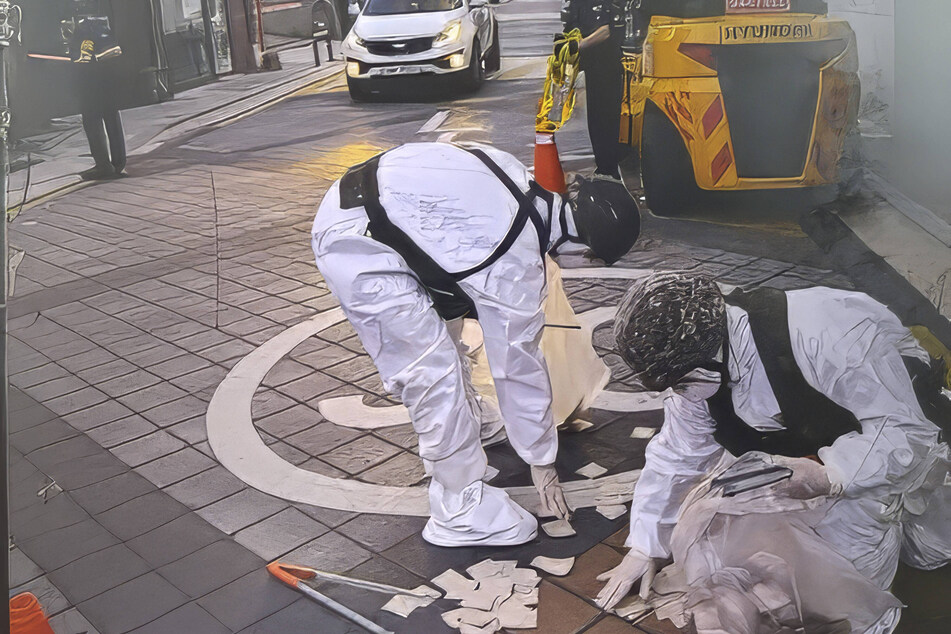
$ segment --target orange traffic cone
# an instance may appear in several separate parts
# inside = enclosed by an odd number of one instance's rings
[[[29,592],[25,592],[11,598],[9,603],[10,615],[10,634],[54,634],[36,596]]]
[[[561,194],[566,191],[566,184],[564,172],[560,162],[553,134],[549,133],[536,133],[534,164],[534,177],[536,182],[544,188],[549,191]]]

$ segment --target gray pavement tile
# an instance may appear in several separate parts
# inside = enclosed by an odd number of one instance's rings
[[[360,473],[396,455],[401,449],[372,435],[367,435],[325,453],[320,456],[322,460],[352,475]]]
[[[271,450],[286,461],[294,465],[299,465],[307,461],[311,458],[308,454],[302,452],[288,444],[279,441],[269,445]]]
[[[114,455],[130,466],[135,467],[182,449],[186,444],[164,431],[158,431],[151,434],[118,446],[111,449]]]
[[[232,631],[237,632],[277,612],[298,599],[300,595],[272,577],[267,571],[262,568],[240,578],[204,597],[198,600],[198,604]]]
[[[275,514],[289,506],[287,502],[249,488],[198,510],[197,513],[210,523],[228,534],[232,534],[267,517]]]
[[[10,597],[26,592],[32,593],[39,601],[44,613],[48,617],[63,612],[71,607],[70,603],[63,595],[49,580],[47,576],[42,576],[24,584],[17,586],[13,586],[10,592]]]
[[[144,370],[140,369],[120,377],[115,378],[104,382],[93,382],[97,388],[114,398],[120,396],[146,388],[160,382],[161,378]]]
[[[194,352],[199,352],[220,344],[231,342],[234,338],[224,334],[216,330],[208,329],[201,333],[190,336],[180,340],[176,343],[185,349]]]
[[[55,361],[80,354],[84,352],[89,352],[98,348],[97,344],[89,340],[77,336],[62,344],[43,349],[42,351],[46,356]]]
[[[168,383],[163,382],[136,392],[118,398],[118,400],[137,413],[143,413],[160,405],[174,401],[183,397],[188,396],[186,392]]]
[[[81,410],[83,410],[108,400],[107,395],[92,387],[88,387],[44,402],[47,407],[61,416]]]
[[[285,396],[274,390],[263,390],[259,389],[255,394],[252,401],[252,416],[254,420],[261,419],[296,405],[295,401]]]
[[[340,426],[325,421],[315,426],[293,435],[286,437],[285,441],[300,450],[312,456],[320,455],[363,436],[365,432],[363,432]]]
[[[292,357],[306,364],[318,369],[332,365],[354,358],[356,354],[347,348],[337,345],[332,341],[325,341],[326,345],[318,351],[299,354],[292,354]]]
[[[89,386],[86,382],[74,376],[69,376],[56,379],[27,388],[23,390],[28,395],[38,401],[46,404],[46,402],[83,389]]]
[[[274,326],[274,322],[264,318],[251,315],[244,319],[221,326],[221,330],[239,337],[243,338]]]
[[[34,496],[32,504],[18,509],[10,517],[11,532],[17,541],[24,542],[32,538],[76,523],[88,518],[88,514],[67,496],[61,494],[53,497],[45,502]]]
[[[154,567],[160,567],[178,560],[223,538],[224,534],[193,513],[189,513],[173,520],[140,536],[128,541],[126,545]]]
[[[142,416],[159,426],[163,428],[206,413],[207,406],[205,402],[191,395],[187,395],[182,398],[168,402],[148,410],[141,412]]]
[[[217,459],[207,440],[194,445],[194,448],[201,452],[207,456],[213,459]]]
[[[101,594],[76,606],[102,634],[119,634],[144,625],[170,612],[187,602],[187,597],[156,573],[150,572]]]
[[[403,451],[398,455],[362,473],[359,478],[364,481],[376,484],[407,487],[417,484],[423,480],[426,476],[425,470],[422,461],[417,455]]]
[[[83,557],[59,569],[49,573],[49,577],[52,583],[75,605],[149,572],[151,568],[146,562],[124,545],[119,544]],[[87,617],[92,618],[90,614],[81,606],[77,606]],[[101,624],[92,619],[95,626],[102,630]]]
[[[84,435],[79,434],[57,443],[51,446],[47,446],[36,450],[29,455],[29,459],[36,467],[45,472],[58,465],[79,458],[97,454],[102,452],[102,448],[94,441]]]
[[[205,416],[201,415],[185,421],[178,423],[167,428],[169,433],[189,444],[195,444],[207,440],[207,430]]]
[[[425,542],[420,534],[414,534],[388,549],[380,553],[385,558],[426,579],[431,579],[450,568],[462,570],[473,563],[473,554],[470,549],[462,548],[444,548],[431,545]],[[496,557],[500,559],[505,557]]]
[[[54,419],[19,432],[11,434],[9,441],[11,445],[24,454],[78,435],[77,430],[59,419]]]
[[[170,380],[170,382],[174,385],[190,393],[194,393],[211,388],[216,389],[227,374],[226,370],[220,366],[214,365]],[[206,365],[209,363],[203,360]]]
[[[301,503],[295,503],[294,507],[323,524],[329,527],[334,528],[357,516],[358,514],[351,512],[325,508]]]
[[[127,351],[124,353],[117,351],[116,352],[133,363],[157,374],[153,369],[154,366],[179,356],[184,352],[181,349],[171,344],[166,343],[159,340],[159,344],[152,347],[146,347],[139,345],[131,345],[132,350]]]
[[[55,633],[72,634],[100,634],[76,608],[72,608],[59,614],[52,616],[48,621],[50,626]]]
[[[324,369],[324,372],[345,382],[353,383],[370,375],[376,373],[376,368],[371,359],[367,356],[361,355],[349,360]]]
[[[262,345],[288,328],[283,325],[274,325],[276,326],[269,327],[251,334],[245,335],[241,338],[246,341],[256,346]]]
[[[210,362],[194,354],[183,354],[156,364],[149,366],[149,371],[167,380],[170,380],[200,370],[208,368]]]
[[[320,570],[339,573],[347,572],[370,558],[373,554],[353,541],[336,532],[328,532],[287,554],[283,559]]]
[[[367,514],[363,514],[334,529],[343,534],[374,552],[380,553],[393,546],[410,536],[421,532],[426,523],[426,518],[420,517]]]
[[[318,625],[320,634],[360,634],[363,630],[357,626],[307,598],[299,598],[290,605],[246,628],[241,630],[239,634],[272,634],[278,632],[301,632],[314,631]]]
[[[132,631],[133,634],[231,634],[231,630],[227,628],[213,617],[196,603],[192,602],[184,605],[145,625]]]
[[[90,554],[118,544],[118,539],[93,519],[88,518],[76,523],[21,542],[21,547],[31,554],[31,558],[46,571],[52,571]]]
[[[218,464],[200,452],[190,447],[181,450],[135,468],[138,473],[160,488],[163,488],[200,473]]]
[[[91,429],[86,432],[88,436],[105,448],[111,448],[155,432],[159,429],[153,424],[138,415],[133,415],[126,418]]]
[[[49,362],[37,367],[21,372],[11,374],[9,378],[10,384],[20,389],[36,386],[49,381],[69,377],[71,373],[53,362]]]
[[[156,490],[155,486],[131,470],[121,474],[92,485],[70,491],[70,496],[84,509],[90,514],[95,515],[146,494]]]
[[[26,430],[43,423],[50,421],[57,417],[56,414],[44,406],[38,404],[33,406],[15,411],[9,412],[10,431],[13,433]]]
[[[134,414],[132,410],[116,401],[109,400],[89,408],[64,415],[62,419],[80,431],[87,431],[106,424],[130,417]]]
[[[222,363],[237,358],[246,356],[249,352],[253,350],[254,346],[239,340],[233,340],[226,343],[216,345],[199,352],[199,356],[215,363]]]
[[[108,356],[111,360],[99,365],[92,365],[86,368],[80,368],[72,371],[85,381],[94,382],[108,381],[114,379],[127,375],[138,370],[136,366],[123,359],[117,357],[111,353],[104,351],[104,356]],[[65,367],[70,360],[69,358],[61,362]],[[93,355],[95,351],[86,354]]]
[[[199,598],[226,585],[250,572],[263,568],[265,563],[262,559],[241,545],[229,539],[225,539],[215,542],[158,569],[159,574],[191,598]]]
[[[268,372],[263,381],[263,385],[270,387],[274,387],[305,377],[314,372],[313,368],[298,362],[290,358],[283,358]]]
[[[328,464],[317,458],[310,458],[299,465],[300,468],[333,478],[337,478],[348,479],[350,476],[339,469]]]
[[[418,436],[411,424],[407,424],[383,429],[375,430],[374,434],[386,439],[387,441],[409,450],[415,450],[418,446]]]
[[[9,587],[15,587],[22,585],[43,575],[44,571],[18,547],[10,548],[9,555]]]
[[[234,494],[246,488],[245,484],[222,466],[216,466],[166,488],[165,492],[192,509],[200,508]]]
[[[292,407],[263,418],[255,418],[255,427],[279,438],[284,438],[310,428],[324,420],[318,411],[306,405],[297,404]]]
[[[246,528],[236,533],[233,539],[267,561],[273,561],[294,549],[326,533],[329,529],[297,509],[292,507]]]
[[[135,498],[94,516],[105,528],[124,541],[129,540],[165,524],[187,513],[188,508],[161,491],[155,491]]]

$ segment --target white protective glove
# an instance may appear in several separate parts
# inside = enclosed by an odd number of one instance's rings
[[[606,581],[607,583],[596,599],[597,604],[604,610],[609,610],[627,596],[635,582],[639,579],[641,580],[639,595],[646,600],[658,568],[662,560],[649,557],[636,550],[631,549],[619,565],[603,573],[597,577],[597,581]]]
[[[793,473],[791,477],[776,484],[773,489],[776,494],[788,496],[789,498],[803,500],[818,497],[838,494],[840,487],[834,487],[829,478],[825,466],[809,458],[792,458],[775,455],[771,457],[775,464],[792,469]]]
[[[542,465],[540,466],[531,466],[531,472],[532,480],[539,494],[540,500],[539,516],[544,517],[556,517],[560,519],[569,519],[569,509],[554,465]]]

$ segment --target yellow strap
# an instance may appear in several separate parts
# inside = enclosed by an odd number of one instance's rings
[[[581,43],[581,30],[575,29],[563,35],[559,40],[564,43],[557,56],[553,54],[549,56],[547,71],[543,94],[539,101],[536,119],[536,133],[553,133],[562,127],[571,117],[575,99],[575,83],[578,73],[578,46],[574,46],[575,52],[571,54],[569,42]],[[558,104],[556,108],[556,97]]]

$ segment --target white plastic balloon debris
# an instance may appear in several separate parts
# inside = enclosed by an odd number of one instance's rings
[[[596,478],[608,472],[609,470],[596,463],[592,462],[577,470],[574,472],[577,474],[590,479]]]
[[[530,565],[543,571],[555,576],[564,576],[568,574],[574,565],[575,557],[561,559],[542,556],[538,556],[532,560]]]
[[[576,532],[567,520],[557,520],[540,525],[542,528],[549,537],[556,538],[564,538],[574,536]]]

